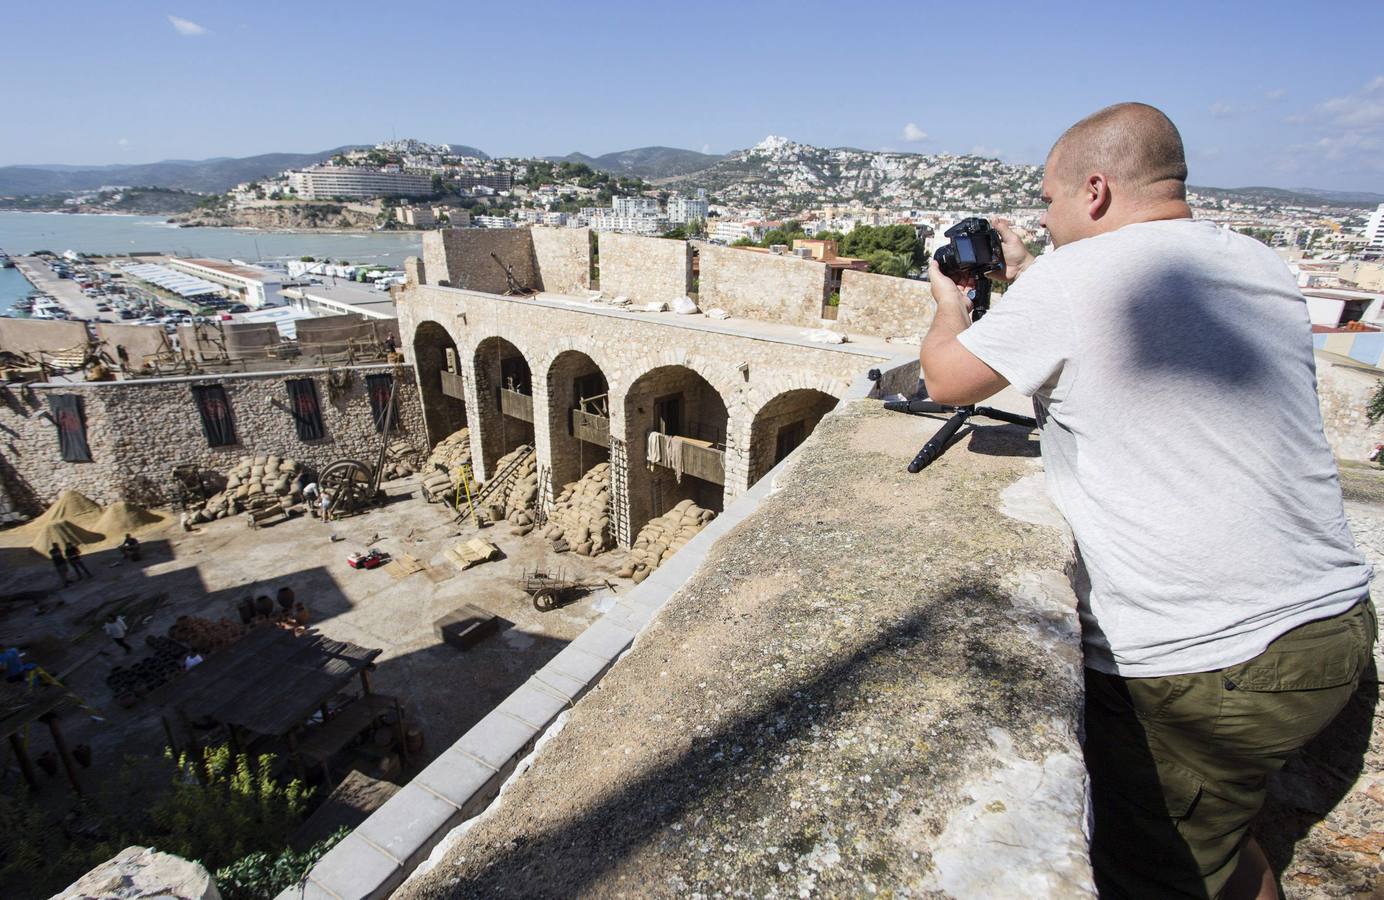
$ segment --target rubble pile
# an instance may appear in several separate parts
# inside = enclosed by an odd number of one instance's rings
[[[549,524],[542,534],[552,543],[555,553],[570,550],[585,556],[594,556],[613,548],[615,544],[611,531],[610,502],[609,463],[601,463],[588,470],[578,481],[565,485],[555,500],[549,515]]]
[[[211,497],[202,508],[193,512],[190,520],[195,524],[222,518],[250,509],[261,509],[276,503],[291,503],[294,495],[294,481],[301,468],[295,460],[269,456],[243,457],[227,475],[225,489]]]
[[[642,582],[655,569],[695,536],[716,514],[713,510],[703,509],[690,500],[682,500],[667,513],[650,521],[639,533],[633,544],[625,564],[617,573],[622,577],[630,577],[637,583]]]

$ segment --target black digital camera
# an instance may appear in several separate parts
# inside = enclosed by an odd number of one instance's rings
[[[950,228],[943,234],[950,239],[948,244],[937,249],[934,258],[943,274],[952,279],[960,277],[973,277],[978,279],[991,272],[1005,269],[1001,237],[983,217],[969,217]]]

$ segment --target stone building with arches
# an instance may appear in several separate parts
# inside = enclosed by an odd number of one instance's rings
[[[907,350],[879,335],[850,334],[848,342],[828,343],[807,335],[834,323],[825,319],[794,322],[738,315],[725,319],[633,308],[590,290],[589,239],[584,229],[550,230],[527,245],[508,234],[498,241],[482,229],[425,234],[424,258],[407,261],[408,282],[396,298],[403,344],[416,368],[429,441],[435,443],[465,424],[469,429],[476,478],[493,478],[495,461],[522,444],[534,445],[547,498],[599,462],[611,462],[614,534],[627,547],[643,525],[685,499],[720,511],[802,443],[860,375]],[[669,254],[666,239],[624,237],[601,245],[600,266],[616,274],[624,292],[643,276],[651,284],[682,286],[668,301],[688,293],[691,248]],[[535,293],[517,296],[498,293],[505,270],[524,274]],[[452,287],[485,283],[489,290]]]

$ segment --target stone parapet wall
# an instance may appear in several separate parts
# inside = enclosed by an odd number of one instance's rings
[[[441,284],[444,280],[451,287],[501,294],[508,288],[505,266],[512,268],[515,279],[522,285],[537,288],[539,280],[534,254],[534,247],[529,229],[494,229],[462,228],[431,231],[423,233],[423,268],[429,284]]]
[[[920,340],[931,324],[935,311],[935,305],[927,282],[846,269],[842,274],[837,324],[842,331],[888,337],[909,337]]]
[[[625,296],[633,303],[668,302],[687,295],[691,278],[691,253],[689,245],[683,241],[607,232],[598,236],[600,288],[605,297]]]
[[[776,255],[737,248],[704,245],[700,247],[699,303],[704,310],[720,307],[733,315],[757,320],[780,322],[807,327],[821,327],[827,267],[823,263],[788,255]]]
[[[376,365],[334,370],[351,373],[352,382],[335,402],[331,398],[324,369],[202,377],[147,379],[114,382],[36,385],[28,389],[10,386],[0,407],[0,426],[9,438],[0,444],[0,474],[15,504],[29,514],[38,513],[64,490],[76,489],[102,504],[124,499],[147,504],[166,502],[172,487],[172,466],[187,464],[225,472],[245,455],[272,454],[297,460],[319,470],[336,459],[353,458],[374,466],[380,446],[365,388],[366,374],[395,372],[392,366]],[[49,394],[75,394],[81,397],[92,462],[66,462],[61,459],[57,430],[48,412]],[[227,447],[209,447],[193,397],[192,386],[222,384],[230,404],[238,443]],[[326,437],[306,443],[297,437],[285,380],[311,378],[316,384]],[[398,438],[408,439],[421,451],[427,443],[412,369],[400,367]]]
[[[1316,356],[1318,393],[1325,434],[1334,454],[1340,459],[1365,461],[1377,443],[1384,443],[1384,423],[1372,425],[1366,415],[1367,405],[1384,372],[1359,365],[1333,361],[1330,356],[1319,352]]]
[[[548,292],[582,294],[591,287],[591,231],[587,228],[564,228],[536,226],[528,230],[531,237],[541,289]]]

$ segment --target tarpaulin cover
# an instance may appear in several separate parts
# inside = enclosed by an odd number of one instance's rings
[[[325,430],[315,383],[312,379],[293,379],[286,382],[290,401],[290,410],[293,416],[298,438],[303,441],[320,440],[325,436]]]
[[[237,441],[229,403],[224,387],[220,384],[219,385],[194,386],[192,390],[201,418],[205,434],[211,447],[219,446],[234,445]]]
[[[71,462],[88,462],[92,461],[86,437],[86,429],[80,396],[73,394],[49,394],[50,412],[57,426],[62,459]]]
[[[366,375],[366,386],[375,426],[377,432],[383,432],[385,421],[385,413],[390,401],[393,376],[387,373]],[[396,427],[398,419],[398,403],[396,397],[394,405],[393,422]]]

